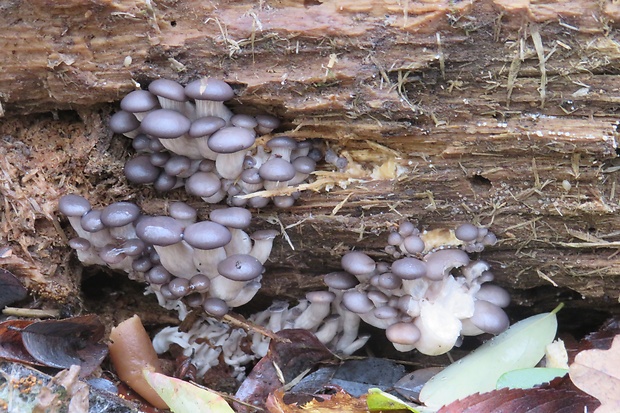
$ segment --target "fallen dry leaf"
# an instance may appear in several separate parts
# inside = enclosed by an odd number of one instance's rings
[[[16,276],[7,270],[0,268],[0,309],[1,309],[10,304],[23,299],[27,296],[27,290]]]
[[[512,389],[504,388],[481,394],[475,394],[454,402],[441,408],[437,413],[496,413],[513,412],[546,413],[550,412],[559,413],[581,413],[585,411],[592,412],[595,407],[599,405],[596,399],[574,387],[568,378],[562,377],[540,387],[527,389]]]
[[[580,352],[575,358],[574,363],[570,365],[569,374],[572,381],[578,388],[600,400],[601,405],[594,413],[615,413],[620,412],[620,335],[616,335],[609,350],[593,349]]]
[[[334,386],[336,392],[332,394],[323,394],[314,396],[314,399],[301,405],[297,403],[286,404],[284,400],[285,392],[281,388],[270,394],[265,404],[265,406],[270,413],[330,413],[334,412],[347,413],[366,413],[370,410],[368,410],[365,396],[358,398],[353,397],[340,388]]]
[[[257,407],[263,407],[268,396],[277,389],[290,382],[303,372],[311,368],[320,361],[333,360],[334,356],[310,331],[298,329],[279,330],[276,335],[287,340],[280,341],[272,339],[266,356],[261,359],[241,385],[236,394],[237,399]],[[241,413],[255,411],[237,402],[234,406],[236,412]]]

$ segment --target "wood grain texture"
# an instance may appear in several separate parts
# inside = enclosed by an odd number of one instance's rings
[[[147,189],[129,186],[119,173],[130,152],[127,140],[111,136],[105,125],[114,103],[139,84],[144,87],[154,78],[165,77],[185,83],[205,74],[229,81],[238,95],[231,104],[234,111],[249,113],[266,111],[282,118],[290,135],[299,138],[320,138],[351,159],[348,175],[327,174],[342,185],[306,193],[292,210],[263,210],[256,217],[256,227],[271,227],[268,218],[278,217],[296,249],[278,239],[265,281],[267,295],[300,296],[303,290],[320,287],[320,275],[338,267],[339,256],[350,248],[362,249],[380,258],[388,231],[406,216],[424,228],[451,227],[469,220],[489,227],[499,236],[499,244],[482,255],[492,263],[500,285],[521,291],[547,284],[579,292],[594,306],[616,309],[620,292],[620,271],[616,148],[618,103],[620,96],[618,25],[620,7],[613,1],[592,2],[585,0],[536,2],[497,0],[462,1],[340,0],[204,2],[194,1],[123,2],[93,1],[37,2],[25,8],[18,0],[3,3],[0,15],[0,99],[5,117],[0,129],[4,156],[0,193],[4,200],[2,241],[20,258],[36,269],[41,290],[65,298],[76,286],[70,275],[64,242],[55,222],[55,201],[62,193],[78,190],[98,206],[119,198],[137,200],[147,212],[155,213],[170,200],[187,198],[177,191],[162,197]],[[204,213],[211,207],[192,201]],[[27,155],[14,149],[27,148]]]

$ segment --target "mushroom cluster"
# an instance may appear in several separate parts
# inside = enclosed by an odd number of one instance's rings
[[[453,230],[437,230],[420,232],[411,222],[405,221],[389,235],[386,251],[396,258],[392,263],[376,261],[365,253],[357,251],[346,253],[340,262],[344,271],[325,274],[324,281],[335,298],[333,302],[341,318],[347,320],[342,328],[358,319],[378,328],[385,329],[387,337],[398,351],[409,351],[415,349],[427,355],[436,355],[445,353],[458,343],[461,337],[486,333],[497,334],[509,327],[509,320],[502,308],[508,306],[510,299],[509,294],[499,286],[487,283],[494,278],[486,261],[470,259],[466,251],[480,251],[486,246],[496,243],[496,237],[486,229],[467,223]]]
[[[169,205],[169,216],[148,216],[141,214],[139,207],[129,202],[116,202],[101,209],[93,209],[88,200],[79,195],[70,194],[62,197],[59,202],[59,211],[66,216],[79,237],[71,239],[69,245],[77,251],[79,260],[87,265],[97,264],[128,272],[130,278],[147,281],[163,306],[167,301],[175,302],[184,297],[189,307],[203,307],[208,313],[218,316],[224,315],[231,308],[240,306],[250,301],[259,289],[265,262],[269,256],[277,230],[260,230],[250,234],[246,232],[251,222],[251,213],[246,209],[238,207],[227,207],[211,210],[209,220],[197,221],[197,211],[186,203],[176,202]]]
[[[205,77],[183,86],[171,80],[159,79],[152,82],[146,90],[134,90],[121,100],[121,110],[111,117],[110,124],[112,131],[133,139],[132,145],[138,154],[125,164],[125,174],[130,183],[151,184],[160,192],[182,187],[191,195],[198,196],[208,203],[217,203],[225,199],[230,206],[247,206],[258,208],[266,206],[271,198],[262,196],[244,197],[263,190],[271,191],[305,182],[316,167],[316,162],[322,158],[322,152],[309,140],[299,142],[287,136],[272,137],[262,146],[257,141],[257,136],[269,134],[280,125],[280,120],[270,115],[234,114],[222,103],[234,97],[234,90],[226,83],[217,79]],[[292,206],[300,193],[294,192],[289,195],[282,194],[271,197],[275,206],[283,208]]]

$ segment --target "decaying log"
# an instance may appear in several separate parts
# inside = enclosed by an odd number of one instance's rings
[[[105,123],[122,95],[161,76],[187,83],[203,74],[223,78],[235,87],[234,110],[247,113],[268,112],[284,119],[287,132],[297,138],[321,138],[350,160],[348,173],[326,172],[324,184],[306,193],[292,210],[263,209],[256,217],[257,227],[282,226],[290,239],[277,242],[265,281],[266,293],[298,298],[302,291],[321,286],[318,275],[337,268],[340,255],[353,247],[381,257],[387,231],[406,216],[425,228],[452,227],[467,220],[491,227],[501,241],[483,255],[493,266],[499,283],[517,292],[548,284],[579,293],[593,306],[616,309],[620,295],[620,241],[616,114],[620,97],[618,25],[620,7],[616,2],[583,0],[538,2],[499,0],[450,1],[370,0],[275,0],[226,2],[172,1],[94,1],[41,2],[24,8],[19,1],[4,2],[0,16],[0,102],[2,106],[0,182],[3,210],[1,221],[3,250],[0,263],[29,276],[42,294],[64,300],[77,288],[73,262],[56,211],[57,197],[72,190],[87,195],[95,206],[118,200],[136,200],[148,213],[160,212],[168,200],[187,199],[183,193],[160,194],[125,183],[121,167],[130,154],[127,140],[112,136]],[[192,200],[204,213],[210,207]],[[518,301],[531,304],[525,293]]]

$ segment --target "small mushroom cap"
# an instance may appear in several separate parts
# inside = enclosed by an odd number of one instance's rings
[[[136,204],[128,202],[116,202],[105,207],[101,213],[101,220],[103,224],[109,227],[120,227],[128,224],[136,220],[140,214],[140,209]]]
[[[128,94],[121,100],[120,105],[121,109],[125,111],[135,113],[146,112],[158,107],[159,103],[156,96],[148,91],[142,90],[134,90]]]
[[[220,317],[224,316],[228,312],[229,308],[225,301],[215,297],[210,297],[205,300],[203,304],[203,309],[208,313],[213,316]]]
[[[146,243],[161,246],[166,246],[174,244],[181,241],[183,237],[183,227],[179,221],[171,217],[161,216],[155,216],[153,217],[144,217],[137,222],[136,229],[136,235]]]
[[[276,117],[275,116],[262,114],[263,115],[257,115],[255,118],[259,125],[264,128],[273,130],[280,126],[280,120]]]
[[[226,121],[220,117],[214,116],[206,116],[195,120],[191,125],[189,132],[189,136],[195,138],[211,135],[222,128],[226,125]]]
[[[217,153],[226,154],[238,152],[249,148],[254,144],[256,135],[254,131],[249,129],[233,126],[229,126],[220,129],[210,136],[207,142],[208,147],[213,151]]]
[[[201,292],[199,293],[206,292],[209,288],[210,284],[210,280],[206,275],[202,274],[196,274],[189,280],[190,282],[190,288],[194,291]]]
[[[181,155],[172,155],[169,159],[164,166],[164,171],[168,174],[172,176],[178,176],[186,172],[190,169],[192,165],[192,161],[188,157]]]
[[[341,265],[344,270],[354,275],[362,275],[371,273],[375,270],[376,266],[375,262],[372,258],[365,254],[357,251],[353,251],[346,254],[342,257],[341,261]]]
[[[398,316],[399,314],[398,310],[388,305],[383,305],[385,306],[377,307],[373,312],[373,314],[376,318],[381,319],[392,319]]]
[[[252,233],[250,236],[251,239],[256,241],[263,240],[274,239],[279,233],[279,231],[272,229],[265,229],[263,230],[258,230]]]
[[[386,330],[386,338],[393,343],[407,345],[413,345],[420,339],[421,333],[420,331],[414,324],[405,322],[400,322],[390,325]]]
[[[176,219],[187,221],[193,220],[195,221],[197,217],[197,213],[196,209],[184,202],[172,202],[169,207],[169,212],[170,216]]]
[[[204,250],[219,248],[224,246],[231,241],[232,236],[229,230],[222,225],[211,221],[202,221],[186,226],[183,236],[185,241],[192,247]]]
[[[236,207],[227,207],[229,208],[224,208],[212,210],[209,216],[210,220],[230,228],[243,229],[249,227],[252,219],[252,215],[250,211],[244,208]]]
[[[168,174],[164,171],[161,172],[156,180],[153,184],[153,187],[158,191],[165,192],[171,190],[177,186],[178,181],[177,177]]]
[[[147,114],[142,121],[141,128],[143,132],[161,139],[168,139],[177,138],[183,135],[189,131],[191,124],[190,120],[180,113],[173,110],[165,109],[157,109]]]
[[[152,165],[160,167],[164,167],[166,163],[167,163],[171,156],[172,155],[168,152],[156,152],[149,155],[149,159]]]
[[[189,98],[197,100],[226,101],[232,99],[234,96],[234,90],[225,82],[218,79],[208,77],[204,77],[188,84],[185,88],[185,93]]]
[[[244,114],[236,114],[231,117],[230,121],[232,125],[245,128],[252,129],[259,125],[254,117],[250,115]]]
[[[474,225],[470,223],[465,223],[456,228],[455,233],[456,238],[463,241],[467,242],[474,241],[478,236],[478,228]]]
[[[80,251],[85,251],[91,248],[91,243],[85,238],[80,237],[76,237],[69,240],[68,245],[73,249]]]
[[[393,232],[390,232],[387,239],[388,245],[396,246],[400,245],[403,241],[403,237],[397,232],[395,231],[391,231]]]
[[[398,232],[404,237],[406,237],[412,234],[416,234],[416,236],[418,231],[417,229],[413,223],[409,221],[404,221],[399,224],[399,227]]]
[[[273,197],[273,202],[275,207],[280,208],[289,208],[293,206],[295,202],[295,198],[293,196],[287,195],[285,196],[277,196]]]
[[[196,172],[186,180],[185,187],[188,193],[194,195],[204,197],[208,197],[215,194],[221,187],[221,182],[219,178],[215,173],[209,172]]]
[[[393,274],[405,280],[411,280],[420,278],[427,274],[427,264],[420,260],[412,257],[406,257],[397,260],[392,264],[391,268],[392,274]]]
[[[353,290],[351,291],[347,291],[343,294],[342,301],[342,305],[348,310],[355,313],[362,314],[372,310],[375,306],[373,302],[369,299],[367,295],[363,292]]]
[[[153,267],[147,272],[145,276],[148,282],[152,284],[162,285],[168,283],[172,278],[171,274],[166,268],[161,265],[158,265]]]
[[[294,159],[291,163],[295,170],[300,173],[309,174],[313,172],[316,168],[316,162],[308,156],[301,156]]]
[[[420,237],[416,235],[410,235],[405,237],[403,241],[403,245],[407,252],[411,254],[421,253],[424,251],[425,247],[424,241]]]
[[[459,249],[445,249],[443,250],[439,250],[432,252],[425,256],[426,268],[426,277],[432,280],[440,280],[449,274],[452,269],[467,265],[470,261],[469,256],[463,251]]]
[[[129,132],[135,130],[140,126],[140,122],[132,113],[125,111],[120,111],[111,116],[109,122],[109,126],[111,130],[115,133],[121,134]]]
[[[402,279],[390,272],[386,272],[379,275],[378,284],[379,287],[390,290],[399,288],[402,284]]]
[[[153,263],[151,261],[148,257],[141,257],[133,260],[131,265],[133,270],[137,272],[145,272],[152,268]]]
[[[149,92],[156,96],[160,96],[164,98],[179,102],[184,102],[188,100],[183,86],[176,82],[171,80],[161,78],[163,79],[158,79],[152,82],[148,87]]]
[[[290,137],[286,136],[280,136],[270,139],[265,145],[271,149],[280,148],[292,150],[296,149],[298,145],[296,140]]]
[[[314,291],[306,293],[306,299],[312,303],[329,303],[333,302],[336,296],[333,292],[327,291]]]
[[[259,169],[259,173],[262,178],[266,180],[283,182],[287,181],[291,179],[295,176],[295,168],[287,161],[281,158],[270,158],[267,162],[266,162],[261,165]]]
[[[61,197],[59,201],[59,211],[66,216],[71,217],[81,217],[91,210],[91,206],[88,200],[80,195],[74,194],[68,194]]]
[[[148,151],[151,142],[151,138],[144,134],[138,134],[132,141],[131,143],[133,148],[137,151]]]
[[[154,182],[160,174],[161,169],[151,163],[149,155],[138,155],[124,164],[124,173],[126,177],[130,182],[138,184],[149,184]]]
[[[327,286],[334,289],[341,290],[346,290],[354,287],[359,284],[359,282],[356,277],[349,273],[344,271],[335,272],[329,273],[324,276],[324,281]]]
[[[80,224],[83,229],[88,232],[96,232],[104,229],[106,227],[101,220],[101,216],[102,210],[92,210],[87,213],[83,215],[80,221]]]
[[[184,296],[190,292],[189,281],[188,279],[176,277],[168,283],[168,287],[170,291],[175,297],[180,298]]]
[[[487,301],[497,306],[502,308],[507,307],[510,303],[511,298],[509,293],[503,288],[493,284],[486,284],[482,284],[479,290],[474,296],[478,299]]]
[[[476,300],[474,303],[474,313],[470,320],[473,325],[485,332],[492,334],[498,334],[506,330],[510,323],[507,315],[501,308],[485,300]]]
[[[256,278],[262,274],[263,270],[262,264],[253,256],[245,254],[233,254],[220,262],[217,267],[218,273],[225,277],[235,281],[248,281]]]
[[[262,183],[262,179],[256,168],[254,168],[244,169],[240,176],[242,181],[249,184],[258,184]]]

